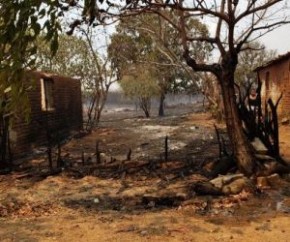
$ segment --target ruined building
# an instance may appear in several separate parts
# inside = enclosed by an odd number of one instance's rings
[[[263,103],[271,97],[275,104],[281,94],[283,95],[278,108],[278,114],[280,119],[285,117],[290,118],[290,52],[287,53],[280,56],[264,65],[257,68],[256,71],[259,77],[262,82],[262,88],[261,92],[262,98]]]
[[[51,142],[59,142],[57,141],[63,139],[72,131],[82,129],[82,111],[81,88],[80,80],[75,79],[42,72],[31,72],[30,75],[34,78],[32,89],[29,91],[28,96],[30,101],[31,111],[29,121],[27,122],[22,119],[17,119],[10,130],[10,140],[13,157],[17,157],[31,152],[35,148],[42,145],[46,145],[48,141]]]

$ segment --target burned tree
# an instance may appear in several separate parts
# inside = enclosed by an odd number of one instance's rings
[[[109,90],[113,83],[117,82],[115,70],[112,68],[112,64],[108,57],[102,57],[101,53],[93,46],[97,43],[94,42],[94,34],[93,28],[89,28],[85,29],[80,27],[78,29],[80,33],[84,36],[88,49],[88,57],[85,62],[90,68],[84,69],[81,75],[85,80],[83,83],[84,90],[86,90],[86,97],[88,100],[88,109],[87,113],[88,119],[86,126],[86,130],[91,131],[95,125],[99,123],[104,108],[107,101]],[[108,44],[105,45],[108,46]]]
[[[245,132],[248,138],[252,141],[256,136],[260,139],[267,149],[268,150],[268,154],[275,158],[276,160],[286,166],[286,163],[280,158],[279,141],[279,133],[278,116],[277,112],[278,106],[283,96],[282,93],[275,103],[271,98],[265,100],[264,104],[262,103],[261,94],[262,82],[258,76],[258,86],[256,90],[256,107],[251,107],[249,102],[245,101],[250,98],[250,94],[251,90],[254,90],[251,83],[246,90],[244,95],[239,88],[239,96],[238,105],[239,115],[244,124],[245,128]],[[266,107],[262,110],[263,105]]]

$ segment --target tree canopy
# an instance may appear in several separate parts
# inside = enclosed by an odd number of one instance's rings
[[[144,65],[137,64],[135,65],[131,65],[131,68],[123,75],[121,81],[120,79],[120,84],[126,96],[134,100],[138,101],[138,104],[143,111],[147,118],[150,116],[151,102],[151,98],[158,95],[160,91],[160,87],[156,81],[156,74],[157,70],[152,68],[150,65],[144,68]]]
[[[118,71],[118,79],[122,78],[122,72],[125,72],[133,64],[143,64],[145,69],[150,66],[159,71],[155,71],[155,77],[162,93],[184,91],[191,92],[197,89],[197,83],[200,79],[186,64],[182,56],[183,52],[179,42],[178,32],[160,16],[149,14],[122,18],[116,29],[116,33],[112,36],[109,48],[109,57],[111,58],[113,65]],[[209,56],[211,45],[206,44],[191,44],[191,51],[198,55],[200,60],[206,60]],[[193,32],[202,33],[205,37],[208,33],[207,27],[196,19],[190,19]]]
[[[184,91],[189,93],[197,90],[200,76],[195,74],[186,64],[182,56],[182,46],[179,45],[178,31],[169,24],[169,23],[159,16],[150,14],[144,14],[136,16],[122,18],[116,28],[116,33],[112,36],[110,45],[108,50],[109,56],[112,61],[114,67],[117,71],[119,79],[123,79],[124,75],[132,70],[132,65],[137,66],[140,71],[143,64],[143,71],[149,68],[151,73],[151,80],[153,76],[158,87],[160,98],[160,108],[159,115],[163,117],[164,113],[163,104],[166,94],[170,92],[175,92]],[[211,47],[207,43],[198,45],[193,43],[189,49],[198,56],[200,60],[208,59]],[[188,21],[192,27],[192,33],[199,34],[208,35],[208,31],[206,26],[196,19],[189,19]],[[148,85],[151,86],[151,82],[148,81]]]
[[[40,70],[44,71],[53,72],[57,74],[69,76],[74,77],[80,77],[84,79],[92,78],[92,69],[96,70],[92,62],[92,56],[90,52],[88,44],[82,39],[78,37],[63,34],[59,36],[58,43],[59,47],[56,53],[52,55],[49,45],[41,35],[37,40],[38,46],[36,58],[36,63],[35,67]]]
[[[26,95],[26,89],[30,88],[22,82],[23,78],[23,71],[34,67],[37,50],[37,39],[40,34],[44,33],[45,39],[50,42],[50,46],[52,53],[55,53],[58,47],[58,34],[61,29],[61,27],[58,21],[58,13],[57,1],[49,0],[44,3],[41,1],[31,1],[33,0],[24,1],[16,0],[10,1],[0,0],[0,57],[1,61],[0,76],[0,114],[5,113],[11,115],[20,107],[19,103],[22,103],[21,110],[28,111],[29,109],[28,101]]]
[[[239,61],[235,75],[235,82],[239,85],[244,86],[248,86],[252,83],[256,82],[256,74],[254,71],[254,69],[262,65],[275,58],[277,54],[276,51],[272,50],[268,50],[264,45],[259,42],[253,42],[247,46],[248,48],[239,55]]]

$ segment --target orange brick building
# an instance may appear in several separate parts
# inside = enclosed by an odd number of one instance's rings
[[[47,144],[47,134],[49,134],[52,139],[58,136],[58,139],[65,138],[72,130],[80,130],[82,127],[82,110],[81,87],[80,80],[75,79],[42,72],[31,72],[31,76],[35,79],[33,87],[28,93],[31,109],[30,121],[28,123],[23,120],[16,120],[10,131],[10,140],[13,157],[17,157],[31,152],[34,147]]]
[[[282,98],[278,107],[278,111],[279,119],[290,116],[290,52],[282,55],[262,66],[257,68],[256,71],[259,77],[262,82],[262,86],[261,93],[263,103],[271,97],[275,104],[281,94],[283,94]]]

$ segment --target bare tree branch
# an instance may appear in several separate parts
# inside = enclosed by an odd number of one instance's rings
[[[251,14],[259,12],[259,11],[268,9],[273,6],[280,2],[284,1],[282,0],[269,0],[267,1],[263,4],[257,7],[255,7],[255,4],[257,1],[252,0],[254,1],[249,1],[248,0],[249,4],[246,10],[236,17],[235,21],[235,25],[236,24],[241,20],[245,18],[247,16],[251,15]]]

